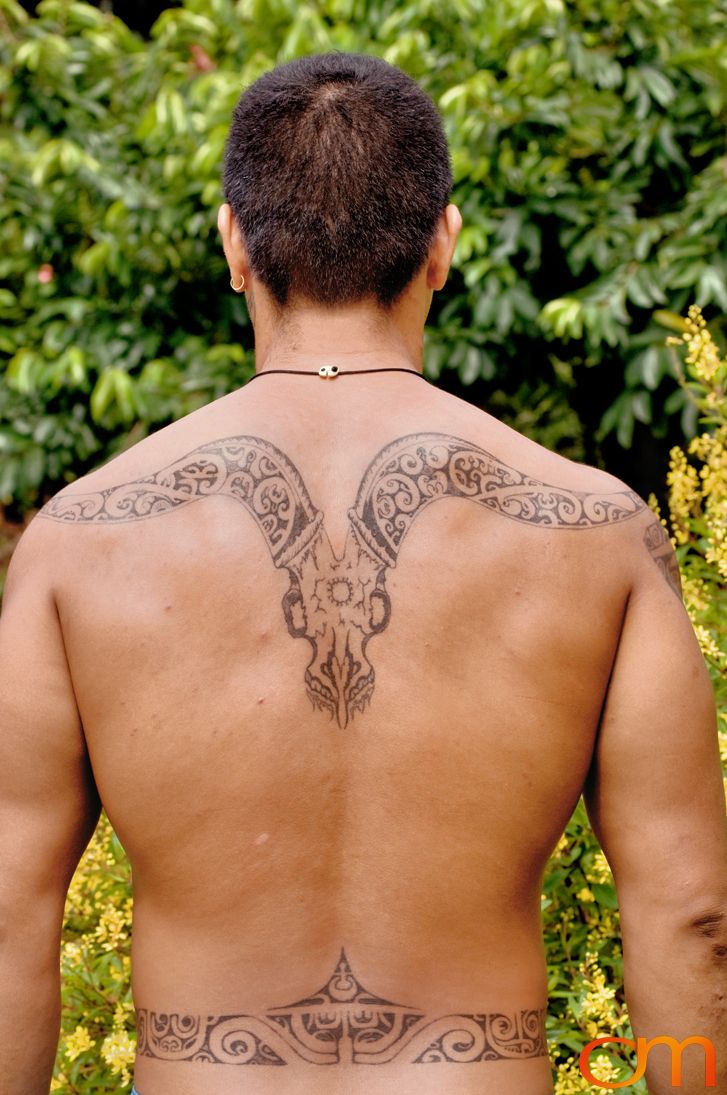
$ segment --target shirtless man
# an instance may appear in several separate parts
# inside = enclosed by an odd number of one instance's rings
[[[140,1031],[135,1086],[142,1095],[540,1095],[553,1091],[545,1038],[546,976],[539,909],[543,869],[582,791],[619,887],[629,1005],[637,1035],[709,1036],[716,1046],[720,1092],[727,1093],[727,833],[712,695],[700,652],[678,594],[678,576],[668,540],[643,502],[615,478],[548,452],[469,404],[440,391],[421,377],[423,328],[434,291],[444,286],[462,218],[451,203],[447,146],[434,107],[410,79],[378,60],[344,55],[305,58],[264,77],[240,100],[231,131],[219,224],[234,288],[245,291],[255,330],[257,374],[252,383],[162,430],[54,497],[25,534],[13,560],[0,636],[0,1081],[4,1095],[46,1095],[57,1041],[59,933],[67,884],[103,804],[131,860],[135,894],[133,987]],[[651,1092],[670,1092],[668,1053],[650,1055]],[[688,1051],[683,1095],[704,1090],[703,1063]]]

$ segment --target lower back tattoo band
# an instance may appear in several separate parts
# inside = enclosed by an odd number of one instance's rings
[[[546,1008],[528,1009],[506,1014],[500,1012],[430,1018],[418,1009],[390,1002],[369,992],[357,981],[343,950],[335,970],[326,985],[312,996],[283,1007],[272,1008],[259,1015],[195,1015],[137,1009],[138,1055],[168,1061],[187,1061],[237,1065],[261,1065],[282,1066],[300,1061],[321,1065],[357,1064],[384,1064],[396,1059],[405,1064],[466,1063],[502,1060],[518,1060],[548,1055],[544,1024]]]
[[[405,435],[380,450],[364,473],[354,504],[348,511],[349,528],[342,556],[335,555],[325,527],[323,515],[313,504],[300,474],[287,456],[267,440],[250,436],[236,436],[204,444],[156,473],[116,486],[89,493],[60,493],[40,511],[40,516],[70,523],[126,523],[156,517],[198,500],[216,496],[233,498],[254,518],[267,544],[275,567],[286,569],[291,583],[281,603],[290,636],[308,640],[313,652],[305,673],[306,691],[314,707],[330,712],[342,728],[370,702],[374,687],[374,670],[366,654],[370,639],[387,628],[392,609],[385,583],[388,569],[395,568],[400,547],[415,518],[430,504],[446,496],[469,499],[498,516],[548,530],[587,530],[628,520],[646,508],[636,493],[627,490],[603,495],[553,486],[526,475],[470,442],[447,434],[428,432]]]

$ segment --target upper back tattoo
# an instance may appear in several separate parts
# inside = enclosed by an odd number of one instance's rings
[[[392,608],[385,584],[387,569],[395,567],[403,539],[418,514],[432,502],[445,497],[467,498],[502,517],[546,529],[585,530],[625,521],[646,509],[639,496],[628,490],[605,494],[576,491],[547,484],[513,468],[477,445],[445,433],[423,432],[400,437],[376,453],[361,481],[354,504],[348,511],[349,527],[342,556],[335,555],[325,528],[323,514],[314,505],[292,460],[270,442],[254,436],[235,436],[202,445],[156,473],[98,491],[57,495],[39,512],[42,517],[74,523],[120,523],[152,518],[206,497],[229,496],[245,507],[258,524],[277,568],[286,568],[291,583],[281,603],[290,636],[309,640],[313,654],[304,675],[307,692],[315,708],[328,710],[342,728],[371,701],[375,673],[365,653],[371,637],[387,628]]]

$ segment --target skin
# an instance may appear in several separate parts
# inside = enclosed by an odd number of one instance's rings
[[[359,987],[431,1021],[499,1013],[512,1016],[547,1006],[539,906],[543,869],[582,791],[616,879],[622,919],[627,993],[636,1035],[710,1036],[718,1054],[718,1092],[727,1093],[727,833],[713,700],[703,661],[647,509],[625,499],[629,488],[604,473],[568,462],[515,433],[490,416],[416,378],[393,372],[335,379],[274,375],[257,381],[156,434],[60,494],[56,506],[149,476],[224,437],[266,438],[291,461],[325,523],[333,555],[343,557],[351,507],[368,464],[390,442],[423,431],[463,439],[511,469],[574,498],[619,499],[626,516],[576,529],[523,520],[460,496],[438,500],[418,514],[385,577],[392,615],[366,648],[377,678],[369,704],[346,724],[310,704],[303,682],[311,643],[291,637],[280,608],[291,576],[276,564],[250,512],[225,495],[198,500],[147,520],[59,521],[51,510],[31,524],[13,558],[0,630],[0,1070],[6,1095],[46,1095],[58,1033],[58,942],[66,887],[103,803],[131,859],[135,886],[133,990],[140,1011],[194,1016],[247,1016],[247,1030],[319,992],[333,974],[343,949]],[[234,284],[243,276],[255,329],[257,369],[313,369],[334,359],[345,370],[398,365],[421,373],[423,328],[433,293],[444,285],[462,219],[453,205],[444,211],[428,257],[396,308],[384,314],[372,300],[333,310],[299,299],[280,313],[252,271],[227,205],[218,221]],[[545,1095],[553,1090],[548,1057],[414,1064],[403,1049],[386,1064],[312,1064],[293,1054],[287,1067],[248,1067],[139,1057],[134,1080],[142,1095],[427,1095]],[[650,1057],[650,1092],[671,1092],[667,1054]],[[687,1054],[682,1093],[704,1091],[703,1074]]]

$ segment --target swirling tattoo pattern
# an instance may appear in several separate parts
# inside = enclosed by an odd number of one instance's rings
[[[195,1015],[137,1009],[138,1055],[169,1061],[188,1061],[223,1064],[284,1066],[300,1060],[317,1065],[361,1064],[384,1064],[396,1059],[411,1064],[460,1063],[524,1059],[548,1055],[544,1024],[546,1008],[527,1009],[507,1014],[498,1012],[430,1018],[418,1009],[390,1002],[369,992],[355,977],[343,950],[333,974],[323,988],[309,997],[283,1007],[270,1009],[261,1015]]]
[[[374,690],[374,670],[366,654],[369,641],[388,626],[392,607],[385,583],[388,569],[395,567],[402,542],[415,519],[429,504],[446,497],[470,499],[498,516],[548,530],[588,530],[625,521],[645,510],[644,502],[629,489],[604,495],[553,486],[526,475],[468,441],[444,433],[424,432],[401,437],[377,452],[361,480],[354,505],[348,510],[349,528],[342,556],[335,555],[320,512],[314,505],[300,475],[289,458],[267,440],[252,436],[237,436],[206,443],[156,473],[120,485],[86,493],[61,492],[40,511],[40,516],[67,523],[106,524],[151,519],[206,497],[232,497],[254,518],[269,548],[275,567],[287,569],[290,583],[281,603],[290,636],[308,640],[313,654],[304,674],[307,693],[314,707],[329,712],[342,728],[369,704]]]

